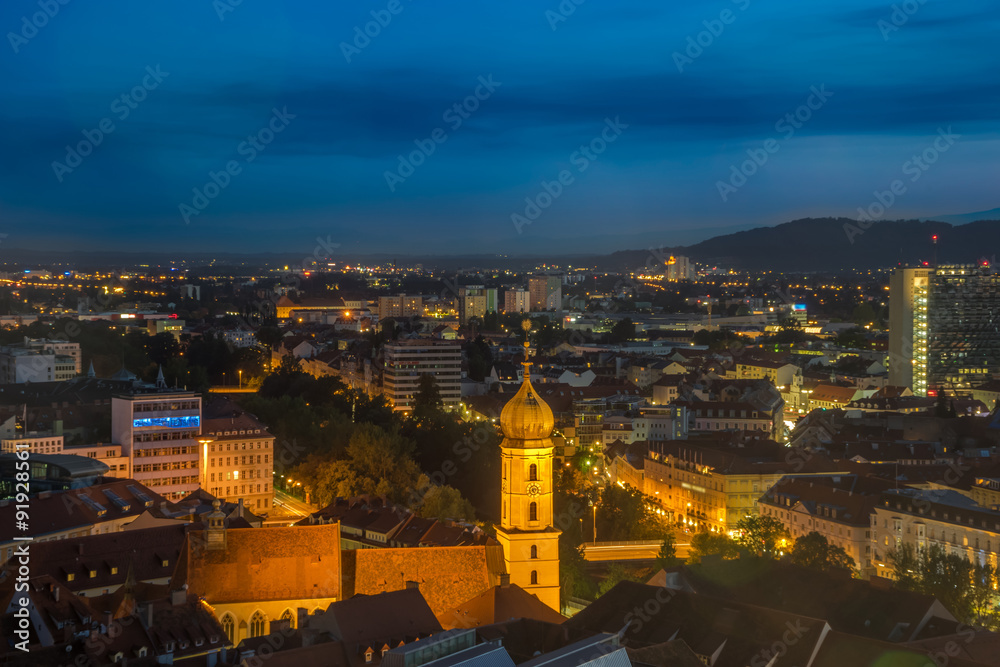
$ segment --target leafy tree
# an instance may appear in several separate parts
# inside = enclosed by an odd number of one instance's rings
[[[597,534],[603,541],[662,539],[671,534],[666,523],[648,506],[644,495],[639,491],[630,487],[623,488],[616,485],[608,485],[603,490],[596,514]]]
[[[788,558],[792,563],[806,567],[823,570],[840,569],[854,570],[855,562],[842,547],[829,544],[825,536],[814,531],[796,540]]]
[[[877,316],[873,308],[867,301],[858,305],[854,310],[852,314],[852,321],[860,327],[864,327],[866,325],[874,325],[877,319]]]
[[[630,318],[627,317],[616,322],[612,327],[608,335],[609,342],[616,343],[621,343],[633,339],[636,332],[635,325]]]
[[[493,358],[492,351],[488,342],[484,339],[482,335],[478,335],[475,339],[466,349],[469,365],[469,377],[475,381],[482,381],[489,372],[493,365]]]
[[[610,566],[606,578],[599,584],[597,593],[599,597],[603,595],[609,591],[621,581],[641,581],[641,579],[636,571],[625,568],[622,564],[616,562]]]
[[[572,544],[570,540],[565,539],[568,535],[564,533],[560,538],[559,543],[561,597],[563,602],[572,597],[591,599],[595,596],[596,587],[592,578],[586,571],[586,562],[584,558],[582,544]]]
[[[450,486],[433,486],[426,491],[423,496],[423,503],[419,510],[420,515],[426,518],[463,520],[471,520],[475,518],[475,511],[471,503],[463,497],[458,490]]]
[[[275,348],[281,341],[283,337],[282,331],[276,326],[261,326],[256,332],[255,336],[258,342],[263,345],[269,350]]]
[[[789,535],[783,524],[773,517],[763,516],[746,516],[737,523],[737,531],[741,534],[737,539],[738,544],[757,556],[775,556],[782,541],[788,539]]]
[[[705,531],[696,534],[692,537],[687,564],[699,564],[703,558],[713,555],[717,555],[725,559],[732,559],[738,557],[739,551],[737,543],[725,534]]]

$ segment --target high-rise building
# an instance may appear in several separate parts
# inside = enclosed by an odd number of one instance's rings
[[[671,256],[667,261],[665,275],[667,281],[673,282],[694,280],[695,276],[695,270],[693,265],[687,257],[681,256]]]
[[[532,387],[529,375],[530,363],[524,362],[524,378],[519,391],[502,409],[500,421],[504,438],[501,444],[501,522],[496,531],[498,541],[502,545],[506,567],[511,583],[519,586],[556,610],[560,610],[560,590],[558,541],[561,532],[553,527],[553,462],[554,444],[551,436],[554,426],[553,412]]]
[[[950,395],[970,395],[973,387],[1000,375],[1000,277],[991,266],[964,265],[944,265],[933,268],[897,269],[890,280],[890,303],[889,380],[892,385],[910,386],[915,395],[924,396],[946,392]]]
[[[461,368],[462,356],[460,343],[456,341],[429,339],[407,339],[386,343],[385,348],[383,379],[383,391],[392,403],[395,410],[408,412],[412,410],[413,398],[422,375],[433,375],[445,407],[452,410],[459,405],[461,397]]]
[[[529,279],[530,307],[532,311],[562,310],[562,278],[558,276],[534,276]]]
[[[201,425],[201,396],[194,392],[162,390],[116,396],[112,398],[112,443],[122,446],[122,453],[130,458],[133,478],[169,500],[177,500],[200,488],[199,461]]]
[[[530,312],[530,294],[528,290],[517,288],[505,291],[505,312],[510,313],[525,313]]]
[[[467,323],[470,318],[475,317],[481,318],[490,312],[498,312],[497,288],[486,288],[482,285],[470,285],[459,288],[458,303],[459,323],[463,325]]]
[[[422,316],[424,311],[423,297],[419,296],[413,296],[399,295],[397,296],[385,296],[379,297],[378,317],[380,320],[388,318],[406,318],[414,316]]]

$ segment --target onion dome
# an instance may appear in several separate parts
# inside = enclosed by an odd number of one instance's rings
[[[524,440],[533,440],[549,438],[554,428],[554,418],[552,410],[539,396],[531,384],[526,368],[524,380],[518,392],[504,407],[501,413],[500,423],[503,434],[509,439]]]

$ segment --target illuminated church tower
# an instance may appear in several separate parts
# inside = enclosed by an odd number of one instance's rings
[[[529,377],[529,344],[525,341],[524,379],[519,391],[503,408],[500,421],[504,438],[501,444],[501,522],[497,530],[497,538],[503,548],[506,567],[512,583],[533,594],[556,611],[560,611],[560,591],[558,543],[560,532],[553,527],[553,444],[551,439],[554,423],[553,412],[534,390]],[[526,333],[531,325],[526,319],[524,326]]]

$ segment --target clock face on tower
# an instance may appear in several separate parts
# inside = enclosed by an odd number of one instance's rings
[[[527,494],[533,497],[538,495],[541,493],[541,489],[540,485],[536,484],[529,484],[526,489]]]

